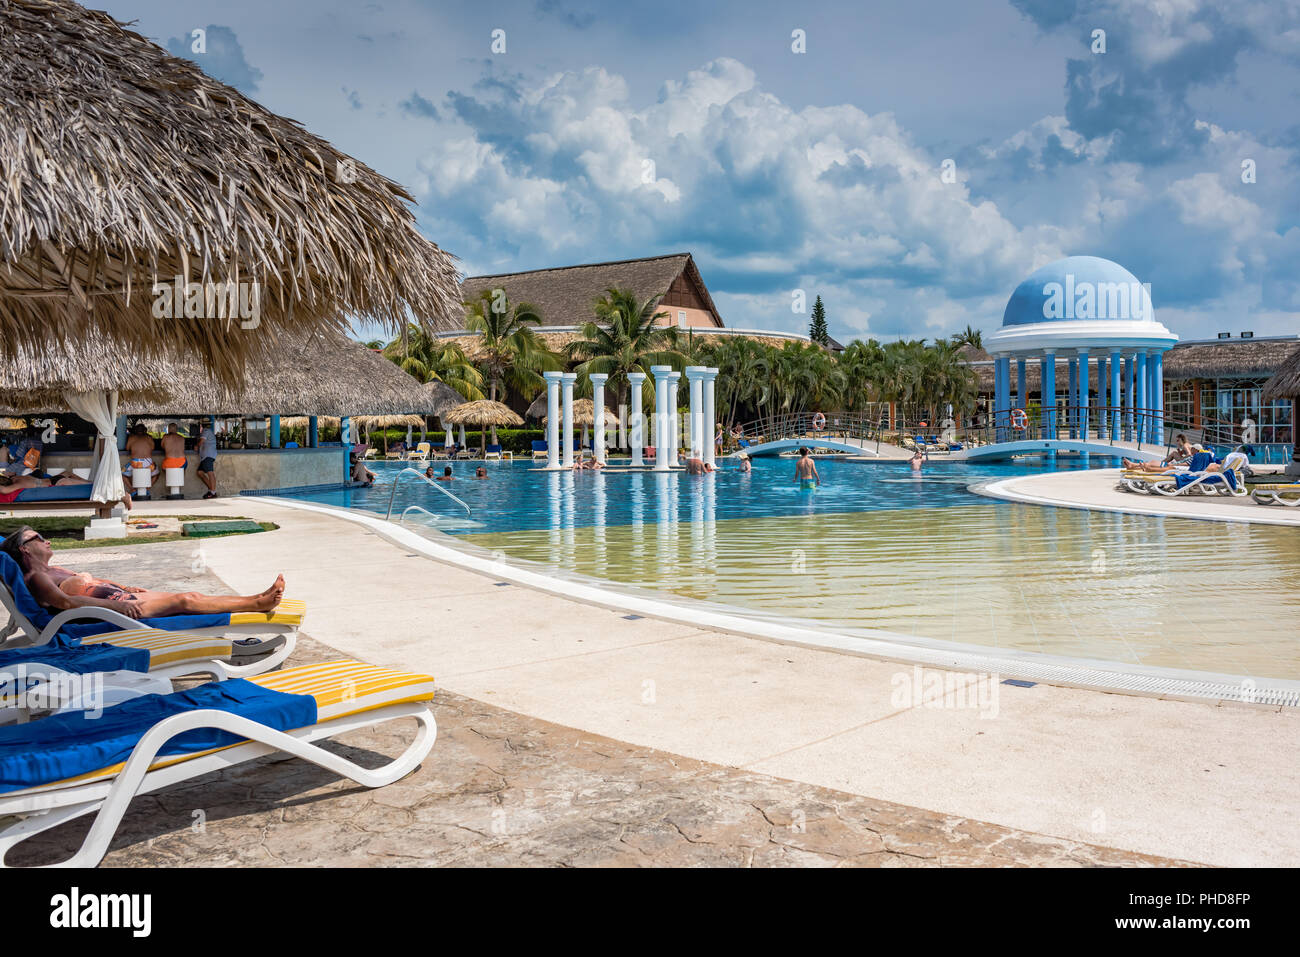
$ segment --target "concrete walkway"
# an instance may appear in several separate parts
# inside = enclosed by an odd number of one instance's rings
[[[1200,704],[1037,685],[1025,688],[994,683],[983,699],[952,690],[928,706],[911,707],[913,692],[943,679],[943,673],[656,621],[521,588],[410,552],[338,515],[302,512],[247,498],[175,504],[186,511],[240,514],[282,524],[285,534],[207,540],[196,557],[238,592],[258,591],[282,571],[293,595],[309,602],[308,632],[329,646],[367,661],[427,671],[457,694],[583,731],[708,762],[1079,842],[1213,864],[1254,865],[1291,863],[1300,852],[1300,818],[1295,813],[1300,767],[1291,757],[1300,743],[1300,715],[1260,706]],[[161,513],[171,509],[159,502],[144,510]]]
[[[1247,522],[1300,527],[1300,507],[1257,504],[1250,496],[1200,495],[1169,496],[1135,493],[1117,488],[1120,469],[1102,469],[1030,474],[990,483],[976,490],[982,494],[1001,499],[1026,503],[1218,521]],[[1271,480],[1279,482],[1289,481],[1280,474]]]

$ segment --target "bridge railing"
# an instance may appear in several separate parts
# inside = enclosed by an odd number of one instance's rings
[[[887,413],[808,412],[772,414],[743,424],[743,437],[755,445],[778,440],[806,440],[810,446],[819,440],[838,439],[878,451],[882,441],[907,443],[909,439],[933,451],[950,444],[976,446],[1015,441],[1076,440],[1140,450],[1172,448],[1175,435],[1184,433],[1192,443],[1230,448],[1247,440],[1238,424],[1202,417],[1194,423],[1170,416],[1166,410],[1098,405],[1079,406],[1065,405],[1054,408],[1004,409],[960,422],[949,419],[934,427],[889,429]]]
[[[1159,409],[1093,405],[1083,406],[1066,405],[1053,408],[995,410],[974,427],[958,430],[959,437],[974,445],[1019,441],[1074,440],[1140,449],[1172,449],[1175,435],[1184,434],[1192,443],[1219,446],[1234,446],[1242,441],[1241,428],[1236,424],[1202,417],[1194,423],[1171,417],[1167,411]]]
[[[874,443],[876,452],[886,430],[887,419],[877,414],[849,412],[800,412],[771,415],[741,424],[743,438],[755,445],[778,440],[805,439],[811,445],[819,440],[837,439],[869,449]]]

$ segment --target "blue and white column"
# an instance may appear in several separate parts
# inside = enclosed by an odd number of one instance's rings
[[[1148,382],[1147,355],[1145,350],[1139,350],[1136,354],[1135,383],[1136,387],[1134,399],[1135,413],[1137,421],[1136,434],[1136,439],[1139,443],[1148,441],[1149,437],[1148,401],[1147,390]]]
[[[1110,399],[1111,409],[1110,413],[1111,425],[1110,429],[1112,440],[1119,439],[1121,434],[1121,414],[1120,407],[1122,402],[1121,389],[1121,353],[1116,350],[1111,352],[1109,365],[1110,379]]]
[[[1108,405],[1107,388],[1108,383],[1107,368],[1107,357],[1103,354],[1096,359],[1097,372],[1097,387],[1098,399],[1096,405],[1098,412],[1098,437],[1103,439],[1108,437],[1109,418],[1106,411]]]
[[[545,371],[543,375],[547,390],[547,469],[556,470],[560,468],[560,392],[563,373],[559,371]]]
[[[1136,393],[1136,354],[1124,357],[1124,393],[1123,400],[1125,424],[1124,437],[1126,441],[1136,441],[1134,407]]]
[[[561,379],[562,421],[562,446],[561,467],[565,469],[572,469],[573,465],[574,444],[573,437],[573,391],[577,376],[575,372],[564,372]]]
[[[644,467],[643,450],[645,435],[645,420],[642,401],[642,387],[646,377],[645,373],[639,372],[628,373],[630,385],[630,408],[628,413],[629,441],[631,448],[631,466],[636,467]]]
[[[1041,382],[1040,393],[1041,391],[1042,425],[1045,438],[1056,439],[1056,388],[1055,375],[1056,357],[1054,352],[1045,352],[1041,360],[1040,378]]]
[[[1078,375],[1079,395],[1078,407],[1079,436],[1082,440],[1087,441],[1089,428],[1089,418],[1088,414],[1090,381],[1089,366],[1089,353],[1087,349],[1079,349],[1079,371]]]
[[[602,465],[606,463],[606,441],[605,400],[604,391],[609,374],[593,373],[588,376],[593,388],[593,427],[592,446],[594,459]]]
[[[1076,356],[1070,356],[1068,360],[1068,387],[1066,421],[1068,438],[1077,438],[1077,433],[1078,381],[1078,360]]]
[[[652,432],[655,451],[655,470],[660,472],[669,470],[669,457],[666,447],[665,435],[668,429],[669,374],[673,371],[670,365],[651,366],[651,373],[654,377],[655,397],[655,412]]]
[[[1164,407],[1163,384],[1163,351],[1154,351],[1151,356],[1149,362],[1151,382],[1150,389],[1151,401],[1154,412],[1153,427],[1154,433],[1151,437],[1152,442],[1164,444],[1164,421],[1163,417]]]
[[[1015,399],[1012,407],[1024,410],[1027,406],[1026,371],[1026,360],[1023,358],[1017,358],[1017,383]]]
[[[1008,356],[997,356],[995,360],[995,386],[994,409],[995,441],[1000,442],[1006,441],[1007,435],[1009,397],[1010,360]]]

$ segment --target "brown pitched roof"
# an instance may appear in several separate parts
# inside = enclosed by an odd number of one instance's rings
[[[461,284],[462,300],[474,300],[484,291],[502,287],[512,303],[529,302],[540,308],[544,325],[575,326],[593,320],[592,304],[611,288],[630,288],[640,300],[663,295],[684,271],[720,327],[723,323],[690,253],[679,253],[665,256],[534,270],[516,273],[468,277]]]
[[[1264,401],[1269,402],[1286,398],[1300,399],[1300,347],[1297,347],[1278,368],[1272,377],[1265,384],[1262,397]]]

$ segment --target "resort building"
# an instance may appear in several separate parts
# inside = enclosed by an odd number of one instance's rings
[[[530,302],[537,307],[543,322],[537,330],[550,349],[558,349],[577,336],[582,325],[594,319],[593,304],[611,288],[630,289],[640,301],[658,296],[656,310],[668,313],[658,324],[714,339],[725,336],[741,336],[778,346],[790,341],[809,342],[807,334],[763,329],[727,327],[690,252],[683,252],[661,256],[590,264],[555,267],[520,272],[467,277],[460,286],[463,301],[474,301],[485,292],[502,289],[510,303]],[[443,332],[442,337],[455,339],[469,354],[473,354],[475,338],[464,328]],[[843,347],[832,339],[831,350],[840,351]]]

